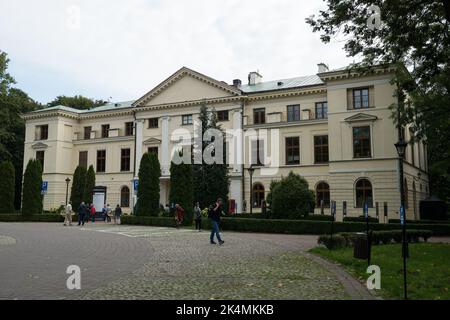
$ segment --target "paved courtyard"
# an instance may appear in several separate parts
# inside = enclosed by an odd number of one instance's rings
[[[373,298],[363,286],[336,266],[305,252],[316,244],[317,236],[276,235],[226,232],[222,234],[225,242],[223,246],[209,244],[209,231],[199,232],[185,229],[116,225],[100,223],[90,224],[82,228],[76,226],[68,227],[53,223],[0,223],[0,299],[242,299],[368,299]],[[66,286],[68,265],[78,265],[81,270],[81,290],[68,290]]]

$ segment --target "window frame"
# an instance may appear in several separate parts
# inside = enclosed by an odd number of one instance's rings
[[[285,137],[285,164],[288,165],[298,165],[301,163],[300,154],[300,137],[298,136],[291,136],[289,137]],[[294,151],[297,150],[298,152],[297,157],[298,155],[298,160],[293,160],[289,161],[289,157],[291,157],[295,158],[295,156]],[[293,145],[295,144],[290,145],[289,146],[288,141],[297,141],[297,146]]]
[[[252,208],[261,208],[262,206],[262,201],[266,200],[265,199],[265,188],[263,184],[259,182],[257,182],[253,184],[251,192],[252,192],[252,204],[251,202]],[[255,187],[262,187],[257,190],[255,190]],[[260,201],[258,203],[256,200],[259,198]],[[255,203],[255,201],[256,202],[256,206]]]
[[[99,173],[105,173],[106,171],[106,150],[104,149],[99,149],[101,150],[97,150],[96,168],[96,172]],[[102,156],[100,156],[100,152],[104,153],[104,155]]]
[[[109,134],[110,124],[103,124],[101,127],[101,138],[108,138],[109,136]]]
[[[352,129],[352,137],[353,155],[353,159],[363,159],[372,158],[372,141],[371,126],[369,125],[362,125],[360,126],[353,126]],[[358,142],[359,140],[361,152],[362,151],[364,151],[364,147],[362,142],[360,141],[368,141],[369,154],[367,155],[361,155],[357,156],[356,154],[357,148],[355,148],[355,144],[357,140]],[[361,138],[355,139],[355,130],[357,129],[361,129],[363,128],[367,128],[368,132],[368,138],[364,138],[364,139]]]
[[[130,121],[132,122],[128,121],[130,122],[125,122],[125,136],[133,136],[134,134],[134,122]]]
[[[91,139],[92,127],[93,126],[84,126],[84,140],[88,140]]]
[[[300,104],[295,104],[291,105],[287,105],[287,122],[292,122],[299,121],[301,120],[300,113]]]
[[[122,186],[120,190],[120,207],[125,208],[129,208],[130,206],[130,188],[127,186]],[[124,204],[123,200],[126,199],[126,203]],[[125,189],[128,191],[124,192],[124,190]],[[124,197],[127,195],[128,195],[126,198]]]
[[[353,88],[352,91],[352,105],[353,109],[357,109],[357,110],[361,109],[365,109],[370,108],[370,87],[361,87],[359,88]],[[363,97],[366,96],[362,93],[366,91],[367,91],[367,105],[364,105],[364,101]],[[359,96],[358,99],[359,105],[357,108],[356,103],[357,99],[356,98],[356,92],[359,92]]]
[[[131,149],[129,148],[121,148],[121,154],[120,167],[120,171],[123,172],[129,172],[131,169]],[[123,153],[125,152],[123,151],[127,151],[128,149],[128,155]]]
[[[229,121],[229,110],[220,110],[218,111],[217,112],[217,116],[218,122],[222,122]],[[224,116],[225,115],[227,116]]]
[[[315,119],[328,119],[328,108],[327,101],[323,101],[321,102],[316,102],[315,105]],[[318,112],[319,108],[322,111]],[[320,114],[321,116],[318,115]]]
[[[147,153],[151,154],[152,153],[156,154],[156,156],[158,156],[159,148],[158,146],[151,146],[147,148]],[[156,149],[156,152],[152,151],[149,150],[152,149]]]
[[[45,150],[37,150],[35,154],[35,159],[41,163],[42,171],[42,172],[44,171],[45,159]],[[38,154],[43,156],[41,157],[42,156],[37,156],[39,155]]]
[[[79,151],[79,157],[78,166],[84,166],[81,163],[81,154],[85,154],[86,155],[86,159],[85,168],[88,168],[88,151],[84,150],[85,151]]]
[[[371,181],[367,178],[359,178],[355,183],[354,187],[355,201],[355,208],[363,208],[364,204],[367,200],[367,193],[366,195],[367,190],[370,190],[366,186],[360,187],[358,187],[358,184],[364,181],[368,182],[370,186],[370,189],[371,202],[367,203],[369,208],[373,208],[374,200],[373,186]],[[358,203],[358,191],[362,191],[364,200],[362,203]]]
[[[182,125],[192,125],[193,123],[193,114],[184,114],[186,115],[182,115]]]
[[[266,123],[266,119],[265,108],[254,108],[253,111],[253,123],[256,124],[264,124]]]
[[[324,181],[319,181],[321,182],[317,183],[315,190],[316,194],[316,205],[318,208],[322,208],[321,207],[320,203],[323,198],[324,202],[324,208],[330,208],[331,201],[330,192],[330,186],[328,182]],[[324,188],[318,188],[325,184],[328,186],[328,189]],[[328,200],[324,195],[326,194],[326,190],[328,193]],[[320,195],[324,196],[321,199]]]
[[[153,118],[149,118],[148,121],[148,129],[154,129],[159,127],[159,118],[155,117]]]
[[[317,164],[324,164],[329,163],[329,138],[328,134],[326,135],[317,135],[313,136],[314,156],[314,163]],[[321,161],[318,161],[318,155],[317,150],[320,149],[320,153],[319,153],[322,158],[324,157],[324,151],[326,145],[326,161],[322,159]],[[326,137],[326,144],[324,144],[322,140],[320,144],[316,144],[316,138],[322,138]]]
[[[252,152],[251,165],[257,167],[264,166],[264,159],[260,159],[260,150],[262,147],[263,158],[265,154],[264,145],[264,139],[253,139],[255,140],[251,140],[252,147],[251,148]],[[254,155],[255,151],[254,150],[255,143],[256,145],[256,161],[255,163]]]

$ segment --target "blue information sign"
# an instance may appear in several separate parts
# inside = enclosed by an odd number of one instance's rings
[[[332,216],[335,216],[336,214],[336,203],[337,202],[333,201],[331,203],[331,212]]]
[[[405,221],[405,213],[404,208],[402,205],[400,208],[400,219],[401,225],[404,225]]]
[[[365,218],[368,218],[368,205],[366,201],[364,204],[364,209],[363,207],[364,213]]]
[[[41,194],[47,194],[48,188],[48,181],[42,181],[41,188]]]
[[[133,181],[134,191],[137,191],[138,189],[139,180],[135,179]]]

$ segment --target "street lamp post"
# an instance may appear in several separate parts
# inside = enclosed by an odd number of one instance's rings
[[[65,203],[67,207],[68,201],[68,189],[70,181],[71,181],[70,178],[67,177],[65,180],[66,184],[66,199]]]
[[[253,202],[253,198],[252,181],[252,177],[255,170],[252,165],[246,170],[248,170],[250,178],[250,214],[252,214]]]
[[[400,198],[401,202],[400,209],[400,219],[402,226],[402,248],[403,266],[404,288],[404,299],[407,300],[407,287],[406,264],[406,260],[408,252],[408,248],[406,232],[406,218],[404,202],[405,201],[404,196],[404,183],[403,160],[407,144],[403,138],[404,137],[400,137],[400,139],[395,145],[397,152],[399,156],[399,163],[400,185]]]

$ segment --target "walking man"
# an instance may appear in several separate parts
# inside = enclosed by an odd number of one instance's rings
[[[220,246],[221,245],[225,242],[221,239],[219,231],[220,218],[223,206],[222,205],[222,199],[218,198],[214,206],[210,208],[209,213],[209,218],[211,219],[212,225],[212,229],[210,237],[210,243],[213,244],[217,244],[214,240],[214,236],[216,236]]]
[[[200,232],[202,227],[201,214],[201,210],[199,204],[199,202],[197,202],[194,208],[194,213],[195,229],[199,231]]]
[[[82,202],[79,207],[78,210],[78,226],[84,226],[85,221],[85,217],[87,214],[87,208],[84,202]]]
[[[115,220],[116,224],[119,224],[119,226],[121,222],[120,219],[122,212],[122,210],[119,204],[117,204],[114,215],[115,215]]]
[[[177,230],[179,228],[183,221],[184,217],[184,209],[177,203],[175,206],[175,216]]]
[[[72,208],[71,201],[69,201],[69,202],[65,207],[65,215],[64,226],[68,225],[67,224],[67,222],[69,226],[72,226]]]

